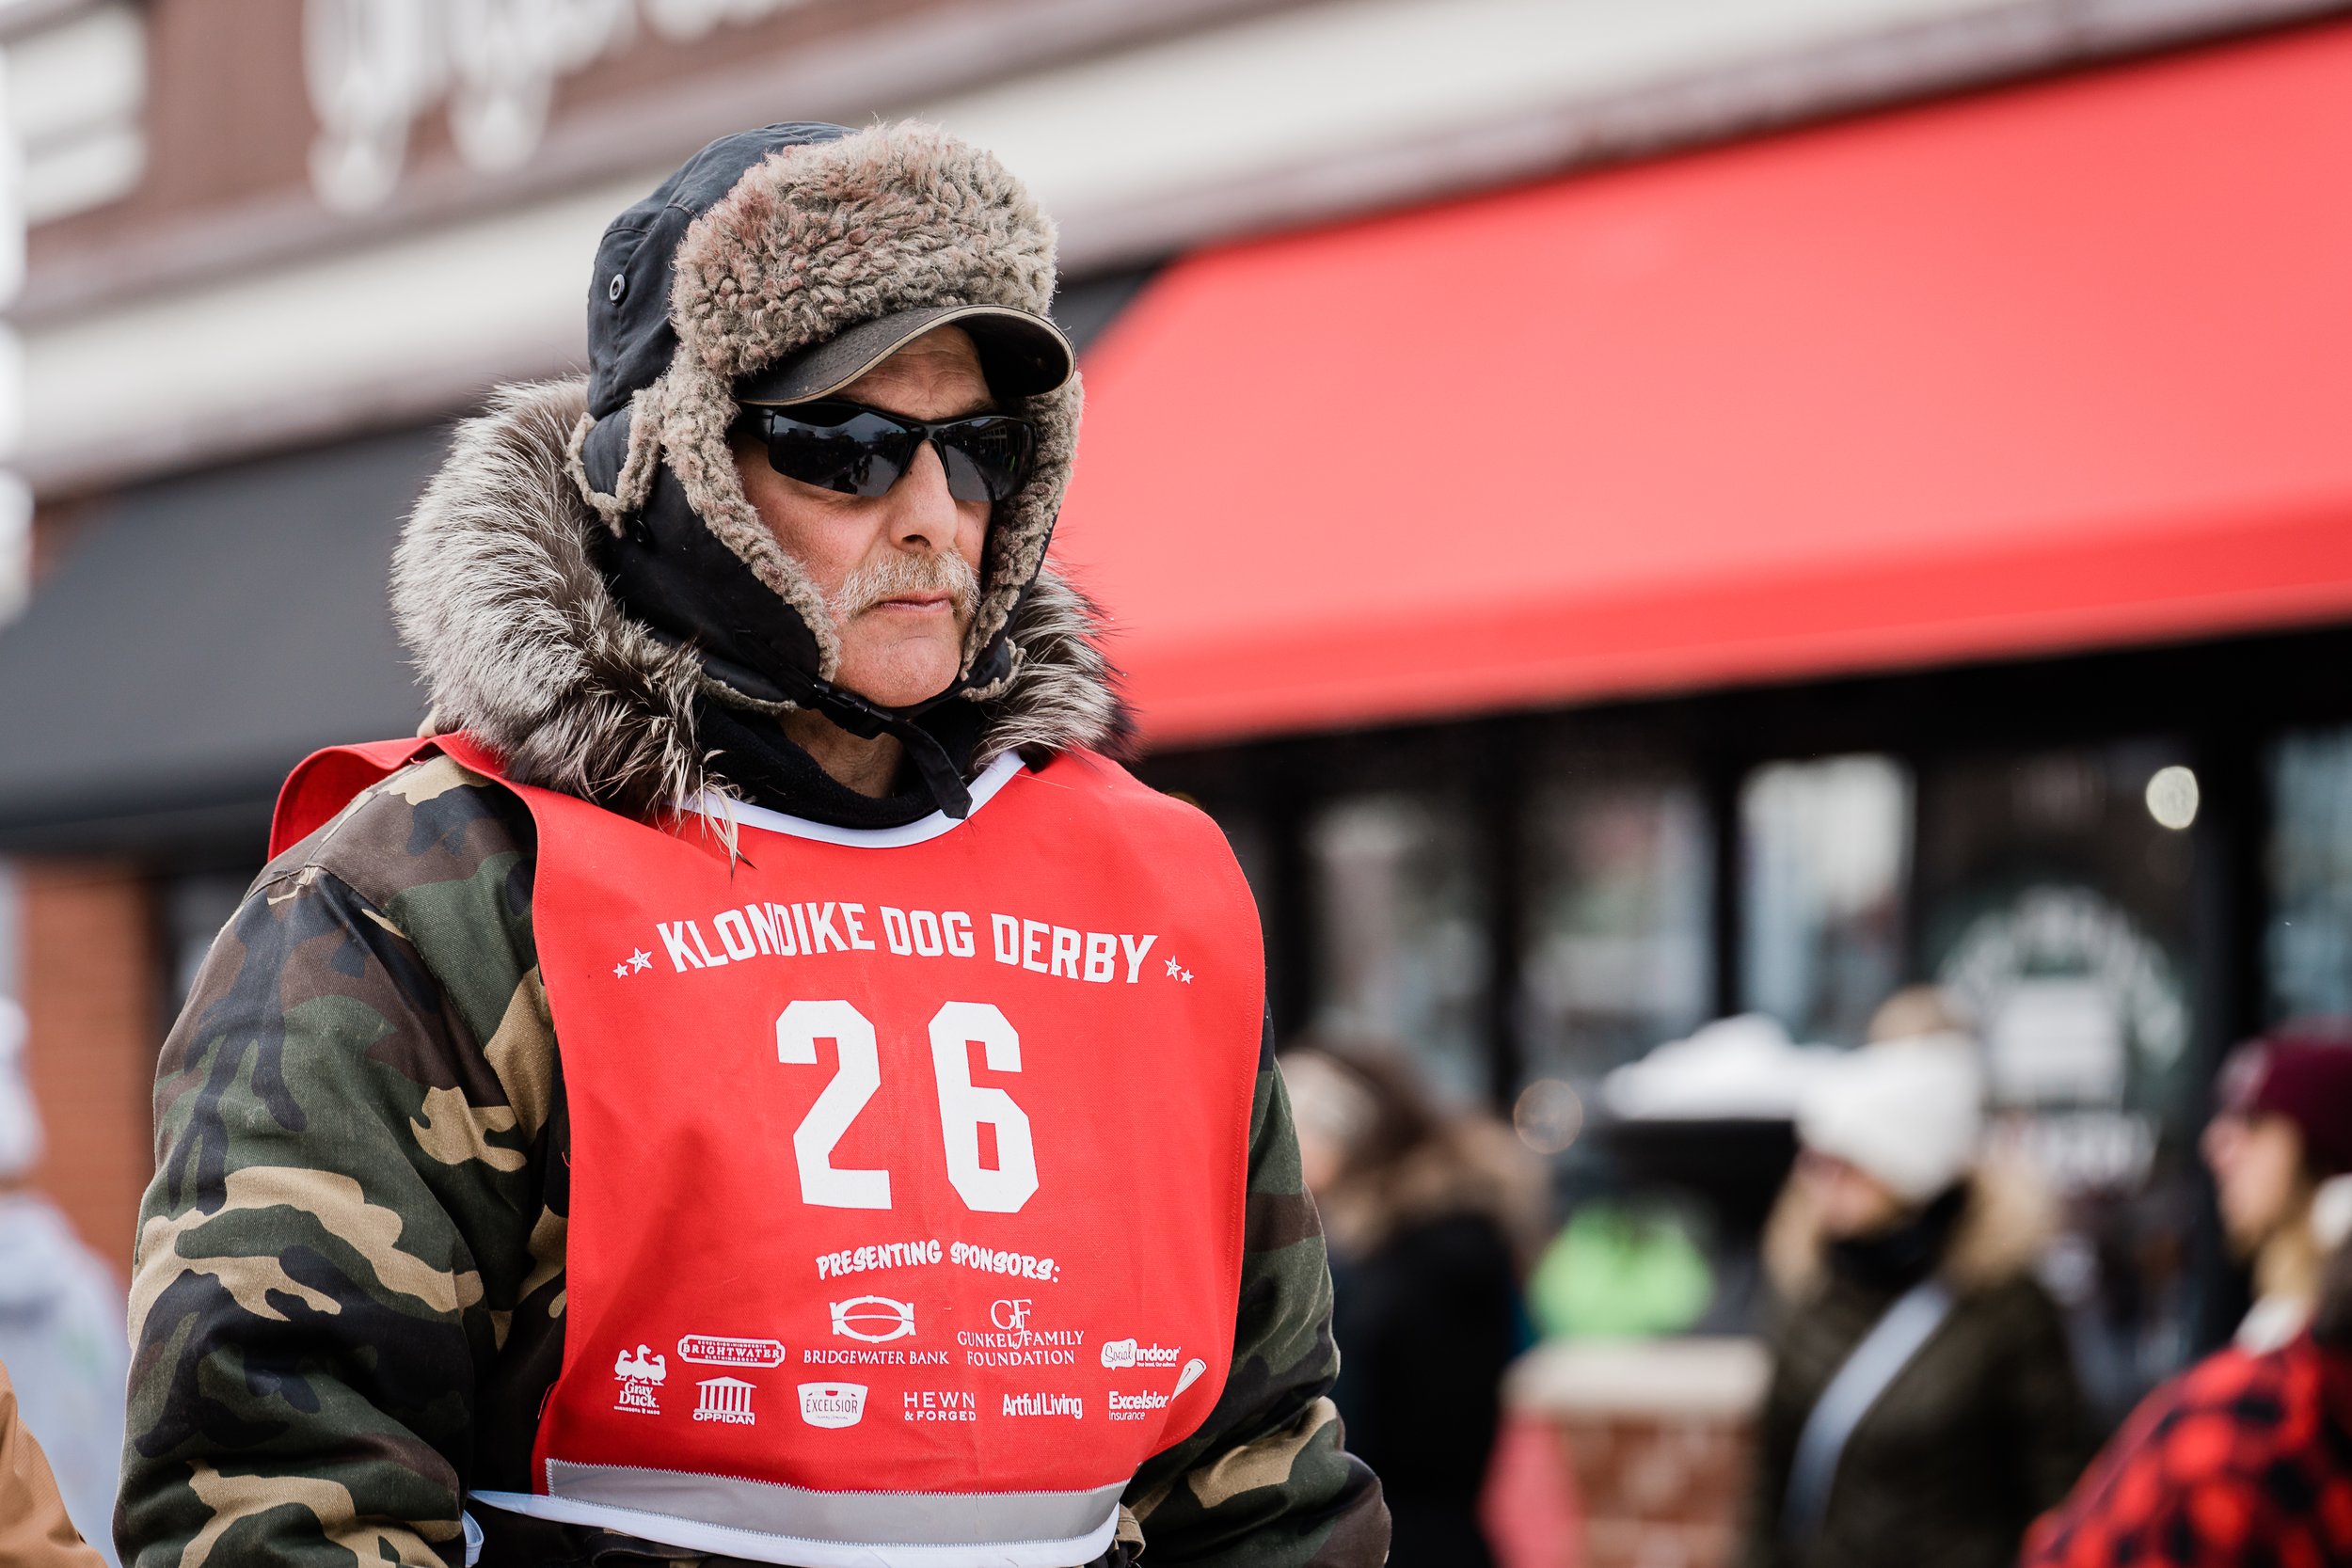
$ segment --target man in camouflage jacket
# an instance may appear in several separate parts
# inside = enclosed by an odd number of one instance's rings
[[[536,958],[533,817],[513,792],[441,755],[399,770],[268,864],[215,944],[164,1052],[156,1094],[158,1171],[143,1203],[131,1317],[135,1351],[118,1536],[125,1562],[151,1568],[261,1564],[626,1562],[692,1555],[602,1531],[463,1507],[469,1491],[528,1490],[535,1425],[564,1356],[570,1171],[564,1062]],[[592,378],[507,390],[468,425],[411,518],[394,566],[393,608],[443,732],[463,728],[504,758],[509,776],[640,816],[706,789],[847,828],[904,824],[946,805],[993,759],[1117,747],[1126,729],[1088,604],[1043,558],[1076,436],[1076,378],[1008,399],[999,380],[1046,385],[1053,345],[1019,323],[967,322],[992,388],[1039,430],[1035,464],[1019,491],[994,502],[951,698],[915,710],[861,708],[832,684],[844,657],[830,601],[747,502],[727,446],[743,378],[808,364],[878,317],[979,304],[1042,317],[1053,283],[1051,227],[993,159],[923,127],[780,127],[717,142],[608,231],[591,296]],[[1169,1564],[1375,1566],[1388,1539],[1377,1481],[1346,1452],[1327,1392],[1335,1373],[1325,1248],[1270,1053],[1261,1053],[1250,1119],[1246,1233],[1231,1376],[1205,1424],[1134,1476],[1110,1559]],[[898,768],[853,788],[835,776],[843,746],[795,745],[817,713],[895,741]]]

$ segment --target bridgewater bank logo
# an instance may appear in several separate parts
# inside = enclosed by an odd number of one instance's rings
[[[841,1429],[856,1425],[863,1419],[867,1391],[866,1386],[842,1383],[812,1383],[798,1385],[801,1414],[806,1424],[826,1429]]]
[[[882,1343],[915,1334],[915,1311],[913,1304],[870,1294],[830,1304],[833,1333],[869,1343]]]

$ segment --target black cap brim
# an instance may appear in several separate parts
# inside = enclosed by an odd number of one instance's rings
[[[745,405],[775,405],[807,402],[835,394],[914,340],[942,326],[957,325],[972,337],[992,392],[1001,398],[1031,397],[1054,390],[1068,381],[1075,369],[1074,350],[1060,330],[1045,317],[994,304],[914,308],[856,325],[739,380],[734,392],[737,403]]]

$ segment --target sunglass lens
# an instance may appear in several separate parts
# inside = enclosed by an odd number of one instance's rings
[[[1025,421],[1009,418],[983,418],[961,421],[942,435],[939,444],[952,498],[965,501],[1000,501],[1009,498],[1026,478],[1034,450],[1034,431]]]
[[[787,477],[842,494],[869,498],[884,495],[902,474],[912,438],[894,425],[870,414],[858,413],[838,423],[822,423],[779,416],[770,419],[767,433],[767,454],[771,468]]]

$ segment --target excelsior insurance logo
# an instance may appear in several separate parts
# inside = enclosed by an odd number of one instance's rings
[[[841,1383],[809,1383],[797,1386],[803,1419],[811,1426],[828,1429],[842,1429],[858,1424],[864,1417],[867,1389],[865,1385]]]

